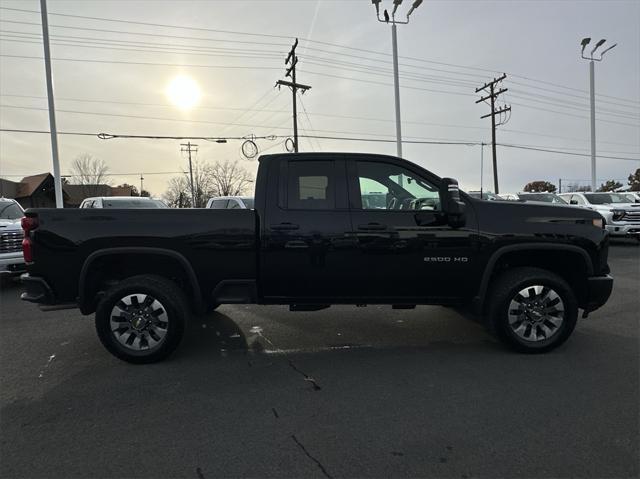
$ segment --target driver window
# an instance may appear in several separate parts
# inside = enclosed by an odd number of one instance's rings
[[[367,210],[424,210],[439,211],[441,207],[438,189],[426,180],[403,168],[389,163],[365,162],[357,162],[358,180],[360,190],[361,208]]]

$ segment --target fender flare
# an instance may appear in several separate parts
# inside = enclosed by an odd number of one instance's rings
[[[189,261],[181,254],[175,251],[163,248],[147,247],[116,247],[112,248],[106,248],[94,251],[87,257],[81,269],[79,278],[78,289],[79,294],[78,299],[78,304],[83,314],[90,314],[92,308],[88,307],[91,299],[86,297],[85,290],[85,285],[86,279],[92,265],[96,259],[106,256],[128,254],[141,254],[166,256],[178,261],[178,262],[186,274],[192,290],[192,299],[194,302],[194,309],[199,312],[205,311],[204,305],[199,284],[195,273]]]
[[[489,288],[489,283],[496,264],[501,257],[508,253],[516,251],[538,251],[542,250],[557,251],[564,251],[578,254],[583,258],[588,276],[593,276],[593,265],[590,257],[586,250],[575,245],[559,244],[533,243],[518,244],[502,246],[493,252],[487,263],[483,273],[477,295],[474,299],[475,308],[478,313],[482,312],[486,299],[486,295]]]

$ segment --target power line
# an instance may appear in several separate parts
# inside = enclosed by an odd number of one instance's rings
[[[226,49],[226,51],[214,51],[208,52],[194,51],[177,47],[173,47],[170,49],[165,48],[137,47],[130,48],[126,45],[119,45],[113,46],[106,42],[85,41],[84,43],[76,42],[70,43],[69,41],[53,40],[50,44],[61,46],[66,46],[78,48],[87,48],[130,52],[183,54],[212,57],[244,58],[255,59],[261,59],[278,58],[275,52],[266,52],[257,51],[244,53],[240,51],[242,49],[234,49],[240,53],[234,53],[233,49]],[[0,32],[0,40],[6,42],[14,42],[28,44],[41,45],[41,42],[21,39],[15,39],[22,37],[9,36]]]
[[[240,65],[213,65],[191,64],[160,63],[154,62],[137,62],[129,61],[107,60],[86,59],[72,58],[51,58],[51,60],[87,63],[116,64],[135,65],[160,66],[199,68],[228,69],[268,70],[281,70],[276,67],[269,67],[253,65],[254,66]],[[22,55],[0,54],[0,57],[11,58],[31,59],[38,60],[43,60],[43,57]]]
[[[255,55],[250,54],[251,50],[241,49],[225,49],[213,53],[195,52],[186,51],[190,55],[215,56],[223,56],[231,58],[251,58],[258,59],[275,58],[273,53],[266,51],[256,51]],[[326,62],[331,64],[356,66],[353,68],[343,68],[343,70],[386,77],[390,70],[378,69],[352,62],[342,62],[330,59],[310,57],[309,63],[316,65]],[[440,83],[452,86],[467,86],[470,82],[457,80],[445,77],[438,77],[419,75],[410,72],[400,75],[404,79],[428,83]],[[103,45],[110,43],[90,42],[85,42],[77,44],[71,44],[52,42],[53,44],[71,46],[81,48],[94,48],[114,50],[153,53],[176,53],[176,51],[160,49],[143,49],[94,46],[86,43],[97,43]],[[548,104],[581,111],[586,111],[587,107],[582,104],[552,97],[526,92],[519,92],[523,95],[535,98],[543,98],[554,100],[554,103],[538,101],[543,104]],[[622,118],[635,120],[640,118],[627,111],[600,108],[601,113]],[[234,66],[221,66],[197,65],[201,67],[234,68]],[[157,63],[143,62],[131,62],[137,64],[152,65]],[[41,44],[38,42],[27,42],[20,40],[7,40],[25,43]],[[451,94],[458,94],[461,92],[441,91],[436,92]],[[248,52],[239,54],[229,54],[230,51]],[[185,49],[178,48],[178,52],[184,53]],[[524,98],[517,95],[512,95],[516,98]],[[624,106],[617,103],[612,103],[617,106]],[[73,59],[57,59],[71,61]],[[571,96],[581,98],[575,94]],[[566,103],[566,106],[560,103]]]
[[[588,117],[577,115],[571,113],[554,110],[543,108],[521,103],[515,102],[511,102],[512,105],[520,106],[526,108],[553,113],[566,116],[583,119],[588,119]],[[638,128],[637,125],[599,118],[596,118],[596,121],[624,126],[635,128]]]
[[[174,108],[173,105],[167,104],[95,99],[60,97],[56,97],[57,102],[70,102],[93,103],[169,108]],[[258,109],[254,108],[225,107],[205,105],[193,108],[196,110],[233,111],[252,111],[256,114],[261,113],[274,113],[261,121],[266,124],[275,114],[288,113],[288,110],[271,110],[265,107],[273,102],[270,102]],[[394,121],[387,118],[332,114],[323,112],[307,112],[305,109],[305,113],[311,116],[364,121],[369,121],[389,123],[394,123]],[[578,138],[547,134],[538,132],[501,128],[502,132],[561,139],[579,142],[589,142],[588,138]],[[442,127],[447,128],[485,130],[484,127],[476,126],[419,121],[403,120],[403,124],[412,125],[418,125]],[[42,100],[46,100],[45,96],[0,93],[0,97],[24,98]],[[599,141],[603,143],[617,145],[638,147],[638,144],[604,141]],[[251,118],[256,115],[251,115],[247,120]],[[274,90],[270,88],[267,93]],[[237,117],[234,121],[238,121]]]
[[[98,21],[129,24],[157,27],[228,34],[235,35],[268,38],[290,39],[295,35],[281,35],[251,32],[245,32],[198,27],[166,24],[99,17],[76,15],[50,12],[49,15],[62,17],[94,20]],[[299,37],[302,41],[343,49],[388,57],[389,53],[328,42]],[[400,56],[400,58],[425,63],[441,65],[476,71],[496,73],[497,69],[484,68],[423,59],[414,57]],[[513,73],[509,73],[513,76],[528,81],[532,81],[582,93],[588,93],[587,91],[548,81],[533,78]],[[39,11],[6,7],[0,7],[0,9],[26,13],[39,14]],[[640,105],[640,101],[608,95],[598,94],[598,96],[624,101],[631,101]],[[3,20],[12,23],[23,23],[35,25],[40,25],[34,22],[22,22]],[[50,25],[59,28],[82,28],[63,25]],[[127,33],[120,31],[112,31],[112,33]],[[198,37],[192,39],[205,40],[207,39]],[[242,40],[233,40],[237,43]]]
[[[156,66],[174,66],[208,68],[233,69],[278,69],[274,67],[225,65],[191,65],[148,62],[117,61],[113,60],[108,61],[91,59],[53,58],[53,60],[60,61],[74,61],[100,63],[129,64]],[[307,71],[307,73],[323,76],[362,82],[371,84],[388,85],[382,82],[378,82],[357,78],[340,76],[324,73]],[[635,120],[639,118],[627,112],[625,112],[603,109],[601,109],[602,114],[625,119]],[[470,94],[460,92],[441,90],[428,89],[402,85],[401,88],[439,93],[465,96]],[[551,103],[541,100],[536,100],[538,103],[581,111],[587,111],[584,107],[575,103],[571,105],[568,101],[568,106],[558,103]],[[451,84],[451,82],[436,80],[431,80],[424,77],[410,77],[404,74],[400,77],[410,80],[425,82]],[[387,76],[383,73],[372,72],[357,69],[343,68],[345,70],[374,75]],[[15,55],[0,54],[0,57],[4,57],[32,59],[41,59],[41,57],[35,57]],[[240,55],[221,55],[220,56],[243,58],[264,58],[260,56]],[[535,98],[545,96],[522,92],[522,94]],[[513,95],[514,98],[529,99],[518,95]],[[119,49],[126,51],[143,51],[145,50]],[[608,121],[598,117],[597,121]],[[91,48],[102,48],[100,47],[94,47],[88,46]],[[311,64],[317,64],[312,61]]]
[[[194,136],[173,136],[151,135],[118,134],[75,132],[57,132],[61,135],[68,135],[91,136],[102,139],[138,139],[161,140],[198,140],[213,141],[220,140],[220,137]],[[353,137],[339,136],[316,135],[298,135],[302,138],[310,138],[330,140],[337,140],[382,143],[395,143],[395,139]],[[478,141],[464,141],[460,140],[456,141],[410,139],[404,140],[402,141],[410,144],[439,145],[478,146],[485,143]],[[590,157],[590,153],[584,153],[570,152],[549,148],[541,148],[524,145],[497,143],[497,146],[527,150],[560,154],[574,156]],[[51,132],[44,130],[8,129],[0,128],[0,132],[28,133],[41,134],[48,134]],[[598,155],[598,158],[633,161],[640,161],[640,157],[638,158]],[[289,138],[285,135],[270,135],[266,136],[256,136],[255,139],[275,140]],[[226,140],[245,140],[245,137],[227,137]],[[135,172],[136,175],[141,172]]]

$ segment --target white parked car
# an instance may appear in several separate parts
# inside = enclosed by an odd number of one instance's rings
[[[24,215],[24,211],[18,202],[13,199],[9,199],[0,197],[0,282],[4,283],[4,281],[25,271],[26,271],[23,255],[22,248],[23,231],[21,225],[21,219]]]
[[[83,200],[79,207],[80,209],[89,208],[101,208],[124,209],[145,209],[168,208],[168,207],[163,201],[156,199],[145,197],[119,196],[115,196],[113,197],[94,197]]]
[[[214,209],[254,209],[254,197],[227,196],[222,197],[218,197],[210,198],[207,203],[206,207]]]
[[[564,193],[559,195],[572,205],[590,209],[597,211],[604,217],[605,225],[611,236],[615,236],[634,237],[640,241],[640,203],[631,203],[626,194],[616,193],[607,193],[575,192],[573,193]]]
[[[519,199],[518,195],[514,193],[499,193],[497,196],[502,199],[505,200],[514,201],[518,201]]]

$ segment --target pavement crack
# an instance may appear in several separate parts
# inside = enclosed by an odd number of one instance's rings
[[[198,479],[205,479],[205,477],[200,467],[197,467],[196,470],[196,472]]]
[[[48,368],[56,357],[56,356],[57,355],[53,354],[51,355],[50,355],[47,362],[44,366],[40,371],[38,378],[43,378],[44,374],[44,373]]]
[[[322,389],[315,379],[307,374],[303,371],[299,369],[285,351],[278,348],[275,345],[270,339],[263,334],[263,329],[255,325],[250,331],[252,333],[263,339],[270,345],[274,348],[275,351],[281,352],[283,356],[287,359],[290,367],[303,376],[305,381],[307,381],[311,383],[314,391],[318,391]]]
[[[320,469],[326,478],[333,479],[333,477],[328,473],[326,469],[320,461],[311,455],[303,444],[299,441],[295,435],[291,435],[292,440],[293,440],[304,453],[307,457],[311,459]]]
[[[279,418],[279,415],[276,409],[274,408],[272,408],[272,411],[275,417],[275,418]]]
[[[299,369],[291,359],[288,359],[288,364],[289,362],[290,367],[303,376],[305,380],[311,383],[315,391],[316,391],[323,389],[319,386],[314,378],[308,375],[303,371]]]

